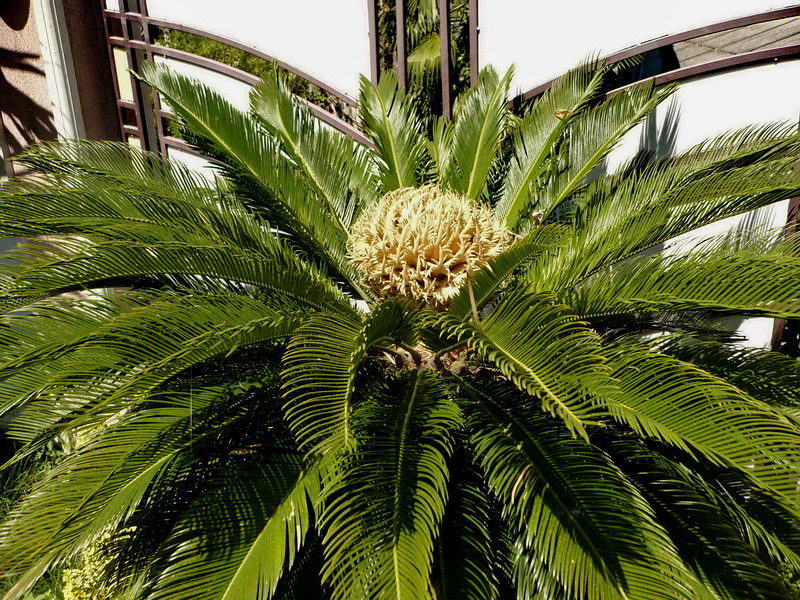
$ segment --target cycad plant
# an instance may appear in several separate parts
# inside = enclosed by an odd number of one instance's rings
[[[370,149],[321,125],[274,79],[254,88],[248,115],[197,82],[149,64],[144,77],[170,104],[189,141],[212,159],[218,176],[211,181],[155,154],[112,143],[75,142],[37,146],[21,159],[41,174],[12,184],[0,193],[0,232],[29,239],[3,264],[0,411],[15,415],[6,434],[20,445],[6,469],[45,454],[52,465],[24,489],[0,528],[0,565],[11,586],[5,598],[19,598],[41,578],[93,559],[102,571],[105,599],[448,599],[650,600],[787,599],[781,572],[800,570],[798,475],[800,471],[800,367],[786,356],[729,345],[720,316],[800,317],[800,263],[793,238],[740,233],[707,243],[686,257],[659,250],[677,235],[800,193],[800,139],[789,126],[745,128],[668,159],[639,156],[610,175],[599,172],[611,149],[673,91],[645,85],[606,96],[609,67],[582,67],[568,74],[519,115],[507,108],[510,77],[484,71],[477,86],[458,99],[453,122],[439,121],[429,133],[391,74],[361,88],[360,110]]]

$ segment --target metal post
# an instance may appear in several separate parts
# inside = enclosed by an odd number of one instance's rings
[[[166,133],[163,127],[161,115],[162,106],[161,102],[160,95],[156,90],[149,88],[153,103],[151,112],[152,120],[151,127],[155,126],[155,132],[158,139],[158,149],[162,154],[167,155],[167,147],[165,143],[165,137]],[[152,53],[149,51],[153,43],[150,30],[150,25],[147,19],[149,15],[147,4],[147,0],[140,0],[140,13],[142,16],[143,37],[148,49],[148,60],[154,60]],[[155,142],[153,146],[155,149]]]
[[[379,54],[379,34],[378,11],[378,0],[367,0],[368,8],[369,30],[370,66],[370,77],[373,84],[377,86],[380,75]]]
[[[452,119],[452,108],[453,104],[452,91],[452,71],[451,48],[451,31],[450,4],[449,0],[439,0],[440,31],[441,63],[441,79],[442,113],[446,120]]]
[[[126,137],[123,121],[123,112],[120,103],[121,96],[119,84],[117,77],[116,66],[113,51],[113,47],[110,42],[111,34],[108,23],[109,19],[104,15],[103,19],[104,31],[106,39],[109,63],[112,75],[111,79],[114,90],[115,102],[121,141],[125,141]]]
[[[476,85],[478,78],[480,65],[479,64],[479,53],[478,38],[479,34],[478,11],[478,0],[469,0],[469,18],[468,22],[469,30],[469,50],[470,72],[470,78],[472,86]]]
[[[405,87],[408,79],[407,62],[407,46],[406,23],[406,7],[405,0],[397,0],[396,5],[396,45],[397,57],[396,68],[401,87]]]
[[[144,111],[149,109],[149,103],[145,104],[146,94],[140,82],[132,79],[132,86],[134,99],[136,126],[138,132],[139,142],[143,150],[150,150],[154,136],[145,117]],[[131,41],[131,30],[130,20],[136,21],[128,17],[128,10],[126,4],[126,0],[119,0],[119,11],[121,14],[121,19],[123,38],[126,42]],[[125,48],[129,70],[133,72],[138,72],[139,60],[133,47],[126,45]]]

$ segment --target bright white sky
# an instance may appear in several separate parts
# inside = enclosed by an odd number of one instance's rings
[[[366,0],[148,0],[148,8],[150,16],[184,24],[240,41],[288,63],[353,97],[357,97],[359,74],[370,74],[368,17]]]
[[[526,91],[559,75],[590,55],[605,55],[656,38],[732,18],[784,7],[790,0],[671,0],[667,2],[639,0],[479,0],[480,56],[482,65],[491,64],[502,70],[516,64],[515,90]],[[369,56],[367,0],[148,0],[149,15],[193,26],[246,43],[295,66],[353,97],[358,96],[358,74],[369,74]],[[116,6],[117,0],[106,0]]]

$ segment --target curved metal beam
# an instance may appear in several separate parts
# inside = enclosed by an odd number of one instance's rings
[[[648,81],[654,81],[657,86],[698,75],[717,72],[733,68],[772,60],[776,62],[781,58],[800,57],[800,44],[792,45],[748,52],[691,66],[668,71],[662,74],[641,80],[616,89],[609,92],[608,97],[621,91]]]
[[[606,63],[612,64],[639,54],[703,36],[755,24],[788,18],[800,15],[800,5],[795,5],[786,8],[754,14],[727,20],[652,40],[609,55],[603,58]],[[701,69],[707,65],[722,65],[715,68],[728,68],[724,64],[727,58],[720,61],[712,61],[707,63],[672,71],[682,76],[662,81],[656,79],[657,83],[666,83],[701,73],[708,72],[713,69]],[[534,98],[550,88],[557,78],[551,80],[517,96],[511,103],[514,104]],[[698,68],[701,70],[687,74],[690,70]],[[661,77],[673,72],[668,72],[655,77]],[[756,53],[747,53],[739,56],[748,56]],[[738,62],[728,66],[735,66],[744,62]],[[786,53],[778,56],[787,56]]]
[[[218,61],[180,50],[158,45],[151,45],[146,48],[149,52],[205,68],[232,78],[251,86],[255,85],[261,81],[259,77]],[[375,147],[358,129],[322,108],[304,99],[298,97],[318,118],[343,133],[353,138],[358,142],[366,146]],[[145,49],[145,44],[140,42],[122,40],[118,38],[110,38],[113,45],[127,45],[138,48]]]
[[[202,30],[197,28],[166,20],[154,18],[136,13],[123,13],[128,20],[135,19],[145,26],[153,26],[176,30],[206,38],[241,50],[268,62],[272,62],[281,68],[292,73],[313,84],[350,105],[355,105],[356,101],[353,97],[305,72],[256,48],[229,38]],[[104,10],[105,17],[119,18],[121,13],[114,11]]]

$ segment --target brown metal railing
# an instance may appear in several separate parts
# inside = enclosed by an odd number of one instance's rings
[[[293,66],[257,49],[228,38],[170,21],[148,17],[146,0],[119,0],[119,11],[104,10],[110,57],[113,47],[125,47],[129,68],[135,71],[142,56],[167,56],[206,68],[249,84],[256,80],[253,76],[228,65],[153,43],[150,32],[152,27],[162,27],[197,35],[249,53],[300,77],[349,106],[356,104],[354,98]],[[800,16],[800,5],[728,20],[653,40],[604,57],[606,63],[615,63],[631,57],[710,35],[762,23]],[[761,62],[800,56],[800,43],[748,52],[662,72],[652,77],[658,85],[698,75]],[[438,0],[441,38],[441,80],[442,114],[451,114],[453,99],[453,66],[451,56],[450,0]],[[141,110],[146,91],[139,82],[133,81],[134,101],[118,101],[118,112],[123,136],[136,135],[147,145],[153,136],[147,137],[143,120],[145,112]],[[394,63],[402,86],[408,81],[408,51],[406,34],[406,0],[394,0],[396,48]],[[475,84],[479,69],[478,0],[468,0],[470,81]],[[370,24],[371,80],[377,82],[380,68],[378,22],[379,0],[367,0]],[[311,109],[327,123],[362,142],[366,141],[357,129],[328,111],[312,104]],[[552,85],[552,80],[519,95],[512,103],[516,104],[537,96]],[[135,111],[135,122],[125,119],[124,109]],[[108,25],[115,20],[118,24],[115,31]],[[131,25],[137,25],[137,35],[132,35]],[[119,88],[115,78],[115,90],[119,99]]]
[[[669,47],[679,43],[693,40],[707,35],[719,33],[753,25],[800,16],[800,4],[782,9],[764,12],[728,20],[663,37],[605,56],[602,60],[608,64],[613,64],[629,58]],[[655,85],[660,85],[694,76],[777,59],[800,56],[800,43],[780,47],[761,50],[757,50],[681,68],[665,71],[650,78],[655,80]],[[512,101],[515,104],[534,98],[550,88],[556,79],[552,79],[521,94]]]
[[[257,49],[228,38],[181,24],[148,17],[146,0],[119,0],[119,11],[103,10],[110,64],[115,65],[113,48],[124,48],[127,57],[129,70],[137,72],[142,59],[163,56],[201,67],[222,74],[249,85],[255,85],[260,80],[256,76],[218,61],[158,44],[153,41],[151,28],[160,27],[190,33],[246,52],[294,74],[349,106],[354,106],[356,102],[354,98],[293,66],[277,59]],[[114,68],[114,83],[122,140],[128,140],[132,135],[146,149],[158,148],[165,153],[170,146],[191,152],[190,147],[181,140],[168,134],[163,121],[171,119],[171,113],[164,109],[158,94],[149,90],[144,84],[131,76],[131,86],[134,91],[133,100],[121,99],[119,82]],[[312,103],[308,103],[309,108],[323,121],[365,145],[372,145],[359,130],[336,115]],[[125,118],[129,112],[135,115],[133,119]],[[369,0],[372,6],[377,0]]]

